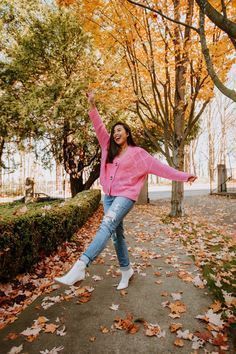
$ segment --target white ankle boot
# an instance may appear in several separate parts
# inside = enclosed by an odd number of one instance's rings
[[[70,271],[63,276],[61,277],[55,277],[54,279],[55,281],[69,286],[73,285],[77,282],[84,279],[85,277],[85,271],[86,265],[83,261],[79,260],[73,265],[73,266]]]
[[[123,271],[121,271],[122,277],[120,282],[117,288],[117,290],[121,290],[127,288],[129,283],[130,278],[133,276],[134,272],[134,271],[131,267],[130,269]]]

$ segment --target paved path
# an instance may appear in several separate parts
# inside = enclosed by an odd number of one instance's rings
[[[23,344],[22,353],[58,353],[48,351],[55,347],[62,349],[60,353],[68,354],[97,353],[101,354],[114,353],[118,354],[133,353],[218,353],[218,347],[208,344],[196,351],[192,348],[193,341],[183,339],[176,343],[184,347],[173,345],[177,338],[176,333],[171,333],[169,328],[172,323],[182,323],[182,331],[188,330],[192,333],[204,331],[206,324],[194,317],[198,315],[203,315],[208,309],[212,301],[206,289],[197,288],[188,279],[188,275],[193,278],[198,275],[198,270],[186,252],[184,247],[179,241],[168,236],[168,225],[159,224],[159,217],[155,205],[135,206],[125,220],[126,236],[129,247],[131,261],[135,270],[135,275],[127,291],[122,293],[116,290],[116,286],[119,280],[118,268],[113,246],[111,241],[99,259],[88,269],[86,280],[79,285],[83,288],[88,287],[83,297],[75,288],[69,289],[61,286],[53,292],[40,297],[36,300],[20,315],[18,320],[4,328],[0,333],[1,347],[0,353],[8,353],[11,348]],[[44,328],[33,342],[28,342],[22,334],[14,340],[3,340],[11,332],[18,334],[31,326],[39,316],[45,316],[48,322],[42,317],[38,326]],[[139,330],[133,334],[115,327],[128,325],[132,328],[132,323],[139,326]],[[55,333],[45,333],[45,325],[51,323],[59,326],[55,331],[55,325],[47,328]],[[117,311],[110,309],[111,304],[120,305]],[[58,301],[46,309],[41,306],[52,302]],[[156,332],[156,336],[148,336],[144,333],[148,328],[148,334]],[[64,330],[65,335],[56,334],[56,330]],[[133,315],[124,322],[120,320],[128,317],[128,313]],[[91,294],[90,301],[84,302]],[[97,281],[95,275],[103,279]],[[104,331],[109,333],[102,333],[101,325]],[[45,299],[48,295],[52,300]],[[170,318],[174,317],[179,314],[179,318]]]

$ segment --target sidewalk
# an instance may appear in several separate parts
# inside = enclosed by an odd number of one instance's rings
[[[213,310],[208,311],[213,301],[199,276],[199,270],[188,255],[184,245],[178,239],[171,236],[168,224],[161,224],[156,205],[152,204],[147,206],[135,206],[125,220],[126,238],[129,246],[130,258],[136,273],[127,290],[120,292],[116,290],[119,278],[116,256],[111,242],[98,259],[88,268],[87,277],[80,285],[79,289],[74,287],[70,288],[59,286],[52,293],[39,297],[20,315],[18,320],[0,331],[1,353],[8,353],[12,347],[24,345],[21,353],[61,353],[68,354],[93,353],[97,354],[150,353],[195,353],[219,353],[219,346],[204,342],[200,338],[209,339],[213,331],[218,339],[225,335],[221,330],[222,320],[219,314]],[[225,350],[228,343],[222,340],[221,353],[233,353],[232,349]],[[28,336],[20,334],[32,325],[38,319],[33,331],[28,331]],[[10,333],[18,334],[16,340],[4,339]],[[200,315],[205,315],[205,321],[195,318]],[[206,320],[206,312],[210,317]]]

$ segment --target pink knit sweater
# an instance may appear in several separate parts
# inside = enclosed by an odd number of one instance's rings
[[[114,158],[113,163],[106,163],[107,154],[109,145],[110,136],[107,131],[96,108],[90,110],[89,115],[93,123],[97,137],[102,149],[102,153],[100,175],[100,182],[103,188],[104,193],[113,196],[123,196],[136,201],[138,197],[145,180],[145,177],[149,174],[154,174],[158,176],[172,180],[186,182],[191,175],[185,172],[179,171],[167,165],[162,163],[157,159],[152,156],[145,150],[143,148],[129,145],[126,151],[122,156]]]

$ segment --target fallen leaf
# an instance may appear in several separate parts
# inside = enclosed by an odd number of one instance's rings
[[[179,301],[174,302],[176,303],[171,303],[167,306],[170,308],[171,312],[171,313],[175,313],[177,314],[186,312],[186,305],[183,303]]]
[[[66,329],[65,325],[63,325],[62,329],[58,330],[60,329],[57,329],[56,334],[60,336],[65,336],[66,334],[65,329]]]
[[[52,323],[48,324],[46,324],[44,330],[45,333],[54,333],[59,326]]]
[[[119,309],[119,305],[118,304],[116,305],[117,304],[112,304],[109,308],[112,310],[117,311]]]
[[[41,330],[41,328],[28,328],[20,333],[23,335],[26,336],[34,336],[38,335]]]
[[[210,306],[214,313],[215,313],[221,310],[222,309],[222,305],[220,301],[214,301],[214,303]]]
[[[95,338],[97,337],[93,336],[88,339],[92,342],[93,342],[97,339]]]
[[[182,297],[181,293],[171,293],[171,295],[174,301],[181,300]]]
[[[184,343],[182,339],[177,338],[174,342],[174,345],[179,347],[183,347],[184,345]]]
[[[123,296],[127,295],[129,293],[127,291],[123,289],[123,290],[120,291],[120,294]]]
[[[92,279],[95,281],[99,281],[103,279],[101,276],[95,275],[91,277],[93,278]]]
[[[57,354],[58,352],[63,350],[65,348],[62,346],[58,347],[54,347],[50,350],[46,349],[42,351],[40,351],[40,354]]]
[[[170,294],[166,291],[162,291],[164,292],[161,292],[161,296],[166,297]]]
[[[12,347],[8,353],[9,354],[16,354],[20,353],[23,349],[23,345],[21,344],[20,346],[16,347],[17,346]]]
[[[18,334],[14,332],[12,332],[8,333],[8,335],[6,337],[6,339],[11,340],[13,340],[17,338],[18,336]]]
[[[169,327],[171,332],[173,332],[171,333],[175,332],[181,328],[182,328],[183,325],[180,323],[172,323]]]
[[[183,330],[185,331],[179,330],[177,332],[177,337],[179,338],[191,340],[193,338],[193,334],[189,332],[191,331],[187,330]]]
[[[158,277],[162,275],[161,272],[158,271],[153,274],[157,276],[158,276]]]
[[[105,334],[109,332],[109,329],[104,326],[100,326],[100,329],[103,334]]]

